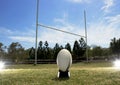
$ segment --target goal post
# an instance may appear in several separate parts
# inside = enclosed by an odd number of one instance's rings
[[[38,35],[38,26],[39,26],[53,30],[65,33],[72,35],[81,37],[86,39],[86,47],[87,45],[86,50],[86,57],[88,63],[88,51],[87,47],[88,49],[87,42],[87,33],[86,20],[86,13],[84,9],[84,16],[85,30],[85,36],[74,33],[62,30],[58,29],[58,28],[45,25],[41,24],[38,23],[38,19],[39,9],[39,0],[37,0],[36,14],[36,32],[35,45],[35,63],[34,63],[36,66],[37,62],[37,49]]]

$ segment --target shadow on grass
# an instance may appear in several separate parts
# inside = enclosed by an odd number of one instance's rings
[[[71,79],[69,78],[60,78],[56,77],[51,80],[58,81],[65,81]]]

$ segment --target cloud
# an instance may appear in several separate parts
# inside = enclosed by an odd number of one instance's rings
[[[0,35],[9,35],[14,33],[10,30],[6,28],[2,27],[0,27]]]
[[[113,16],[102,17],[104,18],[97,21],[99,22],[92,22],[88,24],[87,23],[88,40],[88,45],[98,45],[104,47],[109,47],[110,40],[114,37],[119,38],[120,38],[120,28],[119,30],[120,26],[120,14]],[[80,38],[80,37],[72,35],[71,35],[64,33],[55,31],[50,29],[46,29],[42,27],[40,27],[40,29],[38,31],[38,42],[41,41],[46,42],[44,41],[48,41],[50,46],[52,45],[53,46],[56,44],[54,43],[59,43],[59,44],[64,46],[68,41],[73,47],[73,44],[75,40],[79,40]],[[26,44],[30,43],[34,44],[35,42],[35,30],[33,29],[28,28],[28,29],[21,31],[14,31],[6,29],[5,28],[6,32],[10,33],[8,37],[10,39],[14,41],[22,42],[24,43],[28,43]],[[74,23],[71,23],[67,20],[68,16],[69,15],[65,16],[61,17],[63,18],[54,18],[54,23],[56,24],[52,26],[62,30],[68,31],[74,33],[79,34],[84,36],[85,35],[84,26],[84,24],[82,28]]]
[[[72,46],[75,40],[79,40],[80,38],[80,37],[68,34],[56,31],[49,29],[45,29],[40,33],[39,38],[39,40],[46,41],[46,40],[51,44],[59,43],[59,44],[64,46],[67,42],[69,42]],[[54,22],[57,24],[51,27],[57,27],[55,28],[70,32],[83,35],[84,34],[83,31],[85,31],[81,29],[82,30],[78,30],[79,28],[76,26],[70,23],[64,18],[56,18],[55,17]]]
[[[103,47],[109,47],[110,40],[114,37],[119,38],[120,34],[120,28],[119,30],[120,24],[119,25],[120,21],[120,15],[116,15],[116,16],[103,17],[102,19],[98,19],[98,20],[99,21],[90,23],[87,25],[88,39],[88,45],[99,45]],[[79,40],[80,38],[80,37],[72,35],[71,35],[64,33],[55,31],[50,29],[46,29],[41,27],[42,31],[39,28],[38,33],[38,42],[41,41],[46,42],[44,41],[48,41],[50,46],[51,45],[53,46],[56,44],[54,43],[59,43],[59,44],[64,46],[68,41],[73,47],[73,44],[75,40]],[[82,35],[84,36],[85,34],[84,27],[80,27],[77,25],[69,22],[66,17],[62,17],[64,18],[56,18],[54,19],[55,25],[52,27],[55,27],[59,29],[71,32]],[[14,40],[22,41],[26,42],[35,43],[35,33],[31,35],[29,33],[36,30],[31,30],[31,32],[29,31],[27,32],[27,36],[11,36],[10,38]]]
[[[10,39],[14,40],[15,41],[24,42],[31,43],[35,43],[35,30],[33,29],[27,28],[29,29],[27,29],[23,31],[15,31],[14,29],[13,33],[15,33],[7,37]]]
[[[9,38],[13,40],[21,41],[26,42],[34,43],[35,42],[35,38],[34,37],[26,36],[10,36]]]
[[[105,15],[102,19],[98,19],[98,22],[94,22],[90,23],[87,25],[88,39],[88,45],[94,45],[92,44],[97,45],[104,47],[109,47],[110,40],[114,37],[119,38],[120,34],[119,31],[120,33],[120,23],[119,25],[120,21],[120,14],[113,16],[109,16],[105,17]],[[74,33],[81,34],[81,35],[85,35],[84,29],[84,25],[83,27],[79,27],[76,25],[72,23],[72,24],[66,20],[64,19],[57,18],[57,19],[55,18],[56,23],[62,23],[61,26],[57,26],[63,28],[63,30],[70,31]],[[72,36],[74,37],[72,38],[71,39],[72,40],[74,41],[75,39],[79,40],[81,38],[79,37]],[[70,39],[70,38],[70,36],[64,36],[63,39],[67,37],[68,39],[69,37],[68,42]],[[70,42],[73,43],[75,42]]]
[[[104,5],[101,9],[106,13],[109,13],[110,12],[110,8],[114,5],[114,0],[102,0],[104,1]]]
[[[9,39],[7,38],[14,40],[23,41],[27,42],[25,41],[29,42],[33,42],[33,38],[35,35],[35,30],[33,29],[28,28],[23,30],[14,30],[9,28],[9,29],[4,27],[0,27],[0,36],[5,39],[5,38]],[[34,39],[34,41],[35,41],[35,40]]]
[[[90,3],[90,0],[66,0],[73,3]]]
[[[119,28],[120,26],[119,22],[120,24],[120,15],[114,15],[116,16],[108,17],[103,17],[105,18],[101,21],[99,22],[101,23],[96,23],[90,24],[89,28],[88,29],[88,40],[89,44],[94,44],[106,47],[108,47],[111,39],[114,37],[119,38],[120,36],[120,32],[119,34],[120,30]]]
[[[107,23],[111,23],[110,26],[117,27],[115,28],[120,27],[120,14],[119,14],[115,16],[108,17],[104,18],[109,22]]]

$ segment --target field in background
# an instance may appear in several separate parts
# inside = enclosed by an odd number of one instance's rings
[[[33,64],[25,65],[17,65],[7,66],[5,70],[1,71],[0,72],[0,85],[119,85],[120,81],[120,70],[112,67],[113,66],[112,63],[108,62],[101,62],[97,63],[98,62],[94,63],[79,63],[73,64],[70,70],[71,74],[71,77],[68,79],[59,79],[55,76],[57,76],[58,69],[56,64],[39,64],[36,66],[31,65]]]

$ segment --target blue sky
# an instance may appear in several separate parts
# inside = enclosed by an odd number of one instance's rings
[[[75,33],[82,35],[86,35],[84,33],[84,10],[86,10],[88,37],[88,45],[98,45],[104,47],[109,47],[109,43],[110,41],[113,37],[120,38],[120,9],[119,11],[120,5],[120,1],[118,0],[40,0],[39,5],[39,23],[41,23],[50,26],[56,27],[63,30]],[[36,0],[0,0],[0,42],[5,43],[3,44],[7,46],[9,45],[13,42],[19,42],[21,43],[23,47],[27,48],[34,47],[35,43],[35,33],[36,25],[35,27],[36,21]],[[71,35],[58,32],[40,27],[39,26],[38,35],[38,41],[42,40],[43,41],[48,41],[50,46],[53,46],[57,41],[60,45],[64,45],[63,46],[68,42],[72,44],[75,40],[79,40],[80,37],[78,37]]]

